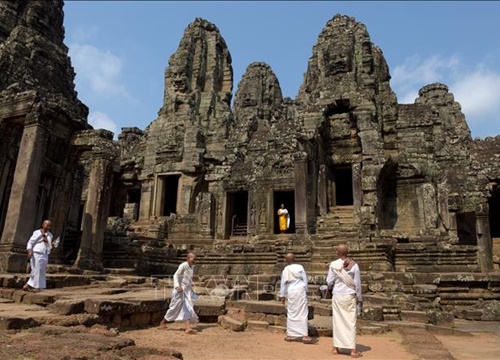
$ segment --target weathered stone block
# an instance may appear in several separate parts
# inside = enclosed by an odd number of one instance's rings
[[[56,301],[52,304],[47,307],[48,311],[52,313],[63,315],[69,315],[74,314],[83,313],[85,304],[84,300],[61,300]]]
[[[29,304],[34,304],[44,306],[54,303],[56,297],[53,295],[46,294],[42,293],[28,293],[22,298],[22,303]]]
[[[384,321],[400,321],[401,319],[399,314],[384,314]]]
[[[363,316],[363,319],[369,321],[383,321],[384,319],[384,315],[381,307],[365,307],[362,312]]]
[[[0,329],[3,330],[10,330],[25,329],[40,326],[40,323],[35,320],[31,318],[24,318],[4,316],[0,316]]]
[[[265,321],[260,321],[250,320],[248,321],[247,322],[247,329],[252,330],[267,330],[269,327],[269,322]]]
[[[425,324],[429,322],[429,317],[427,313],[422,311],[408,311],[402,310],[400,313],[401,320],[404,321],[423,323]]]
[[[241,322],[230,317],[226,315],[222,316],[221,315],[221,320],[220,322],[222,327],[237,332],[244,331],[246,327],[246,322]]]
[[[431,311],[427,312],[430,323],[431,323],[438,326],[450,327],[454,327],[454,315],[451,313],[444,312],[438,311]]]
[[[130,323],[129,326],[133,327],[137,327],[149,325],[151,320],[151,314],[149,313],[133,313],[135,314],[131,314],[129,319]]]

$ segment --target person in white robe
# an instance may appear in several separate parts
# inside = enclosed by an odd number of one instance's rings
[[[46,270],[50,252],[52,248],[52,242],[53,236],[51,232],[51,220],[44,220],[40,229],[34,231],[27,244],[27,255],[30,260],[31,273],[28,282],[23,286],[23,290],[28,291],[39,291],[46,288]]]
[[[170,322],[184,322],[185,326],[185,332],[188,334],[193,334],[197,332],[191,325],[198,322],[198,317],[194,310],[193,302],[197,297],[193,290],[193,274],[196,257],[195,253],[188,253],[186,261],[180,264],[173,277],[174,283],[174,288],[169,306],[169,308],[166,313],[160,324],[160,327],[166,327],[166,324]]]
[[[353,260],[348,258],[348,249],[346,245],[342,244],[337,247],[337,254],[339,259],[331,262],[326,280],[329,287],[333,286],[332,293],[333,343],[333,354],[339,354],[339,349],[351,349],[351,357],[357,358],[363,355],[356,351],[356,331],[357,307],[362,307],[362,293],[359,267]]]
[[[287,308],[287,324],[286,328],[287,334],[284,341],[297,341],[302,340],[303,343],[311,344],[312,340],[308,335],[308,301],[307,297],[308,285],[308,281],[306,272],[302,265],[296,264],[294,254],[290,253],[285,255],[285,260],[288,265],[284,269],[281,276],[280,295],[281,300],[285,305],[285,299]]]

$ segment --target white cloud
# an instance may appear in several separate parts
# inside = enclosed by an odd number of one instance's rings
[[[115,139],[117,135],[117,126],[116,122],[111,119],[107,114],[101,112],[95,111],[97,112],[90,112],[88,116],[88,120],[89,124],[93,126],[96,129],[105,129],[111,131],[115,134]]]
[[[396,66],[392,74],[391,84],[398,97],[399,103],[413,103],[418,96],[418,90],[425,85],[436,82],[440,82],[446,84],[454,95],[455,99],[460,103],[474,137],[500,134],[500,72],[495,71],[483,64],[479,64],[474,68],[467,66],[456,54],[447,58],[439,55],[434,55],[423,60],[417,54],[405,60],[403,64]]]
[[[81,43],[85,42],[91,38],[99,32],[99,28],[98,27],[94,25],[90,25],[90,26],[81,27],[77,27],[68,32],[68,36],[70,44],[71,43]]]
[[[120,78],[122,67],[122,61],[119,57],[108,51],[101,50],[92,45],[75,43],[70,45],[70,49],[69,53],[76,71],[76,82],[85,87],[89,86],[90,90],[104,96],[120,96],[130,98],[130,95],[125,88],[120,82]]]
[[[494,72],[481,66],[477,70],[466,74],[460,79],[458,79],[450,85],[450,89],[454,94],[456,99],[462,106],[463,112],[472,117],[486,117],[491,114],[495,114],[498,120],[500,117],[497,115],[500,110],[500,74]]]

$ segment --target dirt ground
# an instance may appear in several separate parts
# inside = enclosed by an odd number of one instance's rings
[[[182,353],[185,360],[202,359],[238,360],[279,359],[330,359],[334,357],[331,353],[332,345],[332,338],[320,337],[318,343],[311,345],[307,345],[300,343],[290,343],[284,341],[284,334],[267,331],[256,331],[234,332],[210,325],[198,325],[199,333],[192,335],[186,334],[174,324],[174,329],[169,330],[152,328],[143,330],[136,330],[123,333],[123,335],[133,339],[138,346],[143,347],[160,349],[167,348],[173,348]],[[408,353],[400,344],[401,338],[397,332],[391,332],[382,335],[364,336],[358,336],[358,350],[364,353],[363,358],[372,359],[389,359],[408,360],[417,358]],[[338,358],[351,358],[348,356],[334,356]]]
[[[319,338],[317,343],[312,345],[285,342],[283,333],[261,330],[238,332],[226,330],[214,324],[198,324],[199,334],[186,335],[179,324],[173,324],[167,329],[151,328],[119,332],[108,330],[103,325],[95,325],[90,328],[81,325],[70,327],[45,325],[25,330],[0,330],[0,359],[45,359],[131,360],[135,359],[154,360],[178,359],[181,352],[184,360],[205,359],[236,360],[279,359],[295,360],[310,359],[350,359],[347,351],[344,356],[331,355],[332,338],[324,337]],[[398,360],[441,359],[471,360],[476,359],[497,359],[500,348],[500,337],[497,332],[477,332],[470,336],[431,335],[414,331],[409,334],[393,331],[380,335],[366,335],[358,336],[358,351],[363,352],[363,359],[394,359]],[[433,356],[439,346],[447,353],[448,357],[439,357]]]

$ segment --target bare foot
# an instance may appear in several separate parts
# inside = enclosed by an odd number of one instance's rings
[[[339,353],[338,348],[334,347],[332,350],[332,354],[335,355],[339,355]]]
[[[187,334],[196,334],[197,332],[197,330],[190,328],[188,329],[186,329],[185,332]]]
[[[166,329],[167,327],[167,321],[163,318],[158,326],[158,328],[162,329]]]
[[[363,356],[363,354],[359,352],[354,351],[352,352],[351,353],[351,357],[354,358],[359,358]]]

